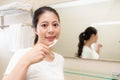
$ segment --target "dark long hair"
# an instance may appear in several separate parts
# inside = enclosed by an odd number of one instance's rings
[[[38,21],[41,15],[44,14],[44,13],[50,11],[48,12],[53,12],[58,18],[59,22],[60,20],[59,16],[56,10],[52,8],[47,6],[42,6],[44,7],[41,7],[36,10],[35,11],[33,15],[32,24],[34,25],[31,27],[36,28],[37,28]],[[38,40],[38,36],[39,35],[35,34],[34,44],[36,44]]]
[[[96,34],[95,35],[97,34],[97,30],[93,27],[89,26],[91,27],[86,28],[84,32],[80,33],[79,37],[78,50],[77,57],[81,57],[82,51],[83,51],[83,47],[85,43],[85,41],[89,40],[92,34]]]

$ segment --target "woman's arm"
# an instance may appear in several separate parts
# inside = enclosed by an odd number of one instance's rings
[[[29,67],[29,64],[23,61],[24,62],[21,61],[19,62],[18,63],[15,67],[11,72],[9,75],[5,75],[3,78],[3,80],[25,80],[27,71]]]
[[[99,53],[100,53],[100,50],[102,46],[102,44],[98,43],[97,42],[96,52]]]
[[[25,80],[27,71],[30,65],[38,62],[42,61],[48,53],[50,53],[49,47],[42,44],[38,44],[34,46],[33,49],[32,49],[22,56],[22,57],[15,66],[11,72],[7,75],[3,77],[3,80]]]

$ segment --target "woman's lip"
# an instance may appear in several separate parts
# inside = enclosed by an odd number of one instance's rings
[[[49,36],[51,37],[46,37],[48,41],[51,41],[49,42],[54,41],[55,37],[56,36]]]

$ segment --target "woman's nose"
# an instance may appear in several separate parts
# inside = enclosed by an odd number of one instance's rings
[[[49,26],[48,31],[50,33],[54,33],[54,29],[53,26]]]

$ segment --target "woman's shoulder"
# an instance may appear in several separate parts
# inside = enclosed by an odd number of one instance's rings
[[[61,57],[63,57],[61,54],[54,52],[53,51],[54,55]]]
[[[31,50],[33,48],[31,47],[27,47],[29,48],[25,48],[17,50],[15,53],[21,52],[25,52]]]
[[[83,51],[91,51],[91,48],[87,46],[84,46],[83,49]]]
[[[30,47],[28,48],[26,48],[20,49],[16,51],[15,52],[13,55],[13,57],[21,56],[25,54],[25,53],[33,48]]]
[[[83,49],[82,55],[88,55],[92,54],[93,50],[92,52],[92,48],[91,50],[88,46],[84,46]]]
[[[63,59],[64,61],[64,58],[61,54],[54,52],[55,57],[60,58],[58,59]]]

